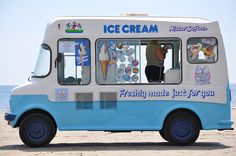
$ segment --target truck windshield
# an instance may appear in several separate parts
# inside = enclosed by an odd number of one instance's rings
[[[51,52],[50,47],[45,44],[42,44],[40,48],[38,59],[33,73],[32,74],[33,77],[44,77],[48,75],[50,71],[51,54]]]

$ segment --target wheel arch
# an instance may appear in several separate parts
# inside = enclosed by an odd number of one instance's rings
[[[53,122],[55,127],[57,128],[57,124],[54,118],[50,113],[45,110],[41,109],[37,108],[39,109],[32,109],[28,110],[21,115],[17,121],[16,126],[15,124],[14,128],[19,127],[24,118],[29,115],[36,113],[40,113],[45,115],[50,118]]]

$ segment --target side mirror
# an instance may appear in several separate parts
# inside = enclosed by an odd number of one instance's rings
[[[28,77],[28,81],[31,81],[32,76],[34,72],[31,72],[30,76]]]

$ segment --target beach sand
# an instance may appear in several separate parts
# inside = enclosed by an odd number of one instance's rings
[[[134,156],[165,155],[180,156],[184,155],[189,156],[207,156],[236,155],[236,130],[219,131],[215,130],[211,131],[201,131],[198,139],[196,143],[191,146],[184,147],[174,146],[169,145],[166,141],[161,138],[158,132],[144,132],[120,133],[98,132],[88,132],[82,131],[70,132],[66,131],[64,132],[58,131],[57,135],[47,147],[39,148],[30,148],[26,146],[22,143],[18,134],[18,129],[14,129],[7,125],[7,122],[2,118],[4,113],[1,111],[0,126],[0,155],[8,156],[15,155],[19,156],[32,155],[48,155],[57,156],[66,155],[64,156],[71,155],[82,156],[86,155],[93,156],[97,155],[106,156],[130,155]],[[233,120],[236,121],[236,110],[233,110],[232,113]],[[236,129],[235,123],[233,128]]]

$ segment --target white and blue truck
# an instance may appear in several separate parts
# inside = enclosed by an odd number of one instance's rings
[[[52,20],[48,25],[41,45],[38,59],[35,69],[27,83],[17,86],[12,90],[10,100],[10,112],[5,114],[5,118],[13,128],[19,127],[19,134],[22,141],[30,147],[38,147],[48,145],[56,134],[57,130],[64,131],[104,131],[119,132],[142,131],[158,131],[163,138],[172,144],[181,145],[191,145],[196,141],[201,130],[231,130],[232,126],[230,101],[231,101],[225,50],[223,41],[218,22],[199,18],[193,18],[134,16],[119,17],[59,17]],[[146,57],[146,46],[152,40],[157,40],[162,47],[168,47],[164,66],[164,80],[160,82],[148,82],[145,75]]]

